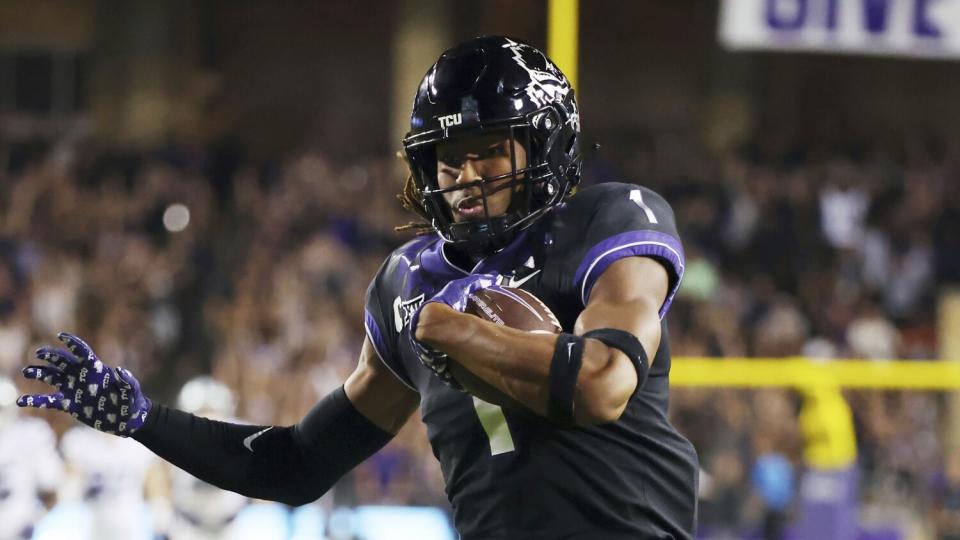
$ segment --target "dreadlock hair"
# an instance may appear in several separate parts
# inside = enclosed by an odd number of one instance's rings
[[[426,235],[437,231],[431,224],[431,218],[427,211],[421,190],[415,183],[413,174],[408,161],[402,153],[398,152],[397,157],[403,160],[407,168],[407,177],[403,186],[397,197],[404,209],[415,214],[425,221],[411,221],[406,224],[394,227],[395,232],[400,233],[409,231],[413,231],[415,235]]]

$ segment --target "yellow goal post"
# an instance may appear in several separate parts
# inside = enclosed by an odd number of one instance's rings
[[[843,388],[856,389],[939,391],[960,390],[960,361],[865,360],[859,359],[835,360],[815,360],[801,357],[781,358],[723,358],[677,357],[672,360],[671,385],[675,387],[768,388],[788,388],[796,390],[804,399],[799,419],[805,441],[804,458],[808,465],[823,470],[840,469],[850,466],[856,459],[856,439],[852,413],[841,392]]]
[[[769,387],[794,387],[833,386],[846,388],[920,390],[948,391],[960,389],[960,361],[936,360],[869,360],[855,359],[822,361],[796,357],[778,359],[766,358],[728,358],[678,357],[673,359],[670,379],[673,386],[694,387],[739,387],[746,388]]]

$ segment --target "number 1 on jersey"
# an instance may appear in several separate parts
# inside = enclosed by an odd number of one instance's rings
[[[636,203],[644,212],[648,220],[652,224],[657,224],[658,222],[655,215],[652,210],[643,200],[641,190],[635,189],[630,191],[630,200]]]
[[[501,407],[482,400],[473,396],[473,402],[481,424],[490,442],[491,454],[495,456],[501,454],[514,451],[515,447],[505,416]]]

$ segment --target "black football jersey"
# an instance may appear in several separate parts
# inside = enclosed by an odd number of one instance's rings
[[[692,538],[695,520],[698,464],[694,447],[667,421],[668,379],[671,362],[666,324],[662,322],[662,339],[645,384],[631,400],[619,421],[603,425],[563,429],[528,411],[501,408],[450,388],[420,363],[404,334],[415,309],[450,281],[474,273],[496,272],[504,276],[503,284],[523,288],[540,298],[555,314],[567,333],[589,301],[592,286],[608,266],[622,257],[645,256],[661,262],[670,276],[670,291],[659,313],[663,321],[683,275],[684,257],[670,206],[654,191],[632,184],[606,183],[581,190],[516,237],[506,248],[478,262],[472,269],[459,266],[449,259],[445,244],[435,235],[417,238],[395,251],[386,261],[368,289],[365,318],[367,334],[385,365],[406,385],[420,394],[422,415],[435,456],[440,462],[457,529],[463,539],[543,539]]]

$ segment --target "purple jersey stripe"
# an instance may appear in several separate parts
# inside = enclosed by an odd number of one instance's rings
[[[629,231],[612,236],[598,243],[590,249],[578,268],[574,283],[580,288],[582,304],[586,305],[593,286],[601,274],[614,262],[622,258],[632,256],[643,256],[654,257],[669,263],[674,274],[671,278],[672,286],[659,312],[661,320],[667,312],[682,279],[684,268],[684,251],[677,239],[667,234],[655,231],[643,230],[645,231]]]
[[[387,346],[387,342],[380,331],[375,319],[369,311],[365,309],[364,314],[364,321],[366,333],[375,351],[382,363],[390,371],[405,385],[415,391],[419,391],[416,388],[408,379],[397,372],[387,359],[392,357],[386,353],[390,350]]]

